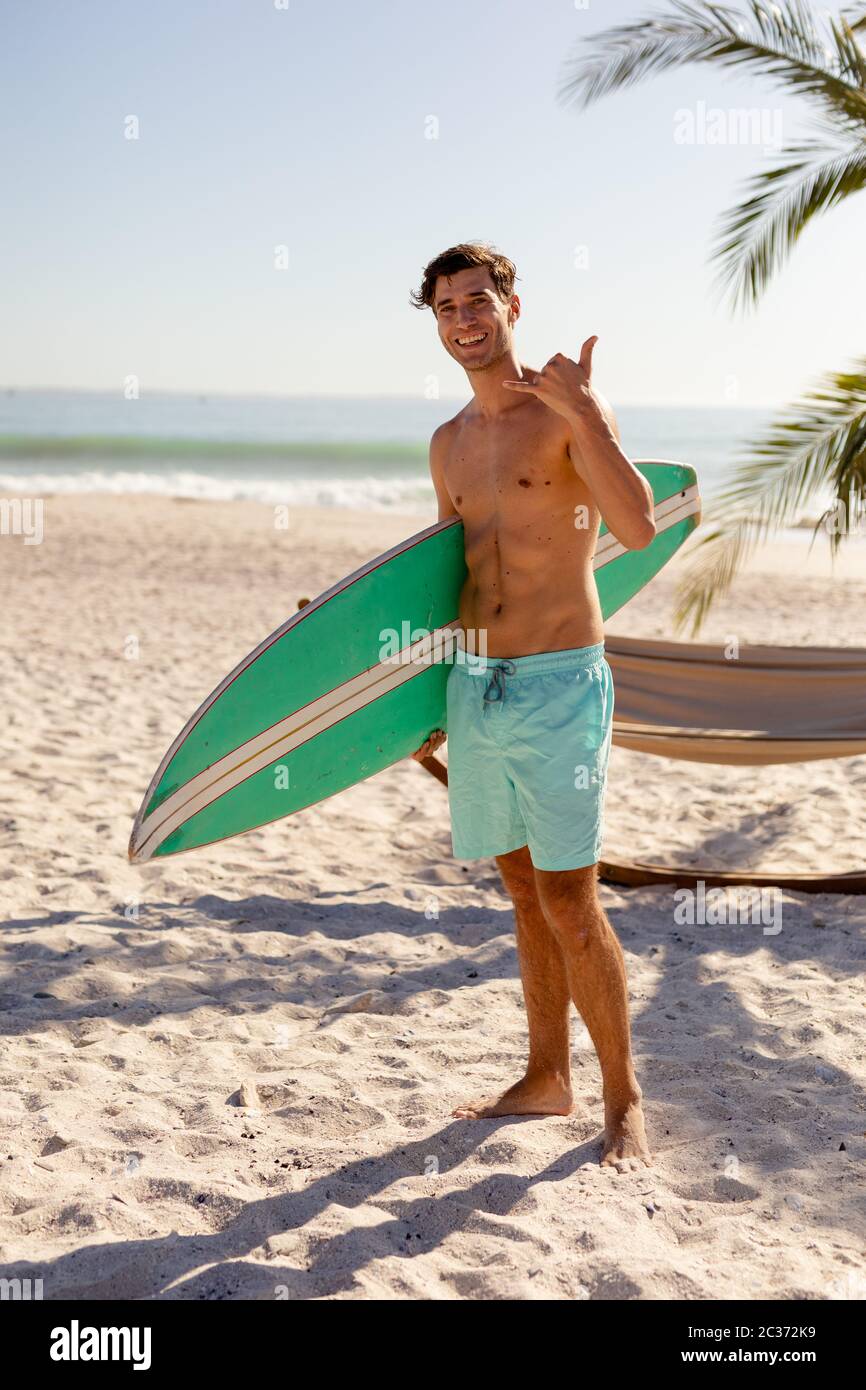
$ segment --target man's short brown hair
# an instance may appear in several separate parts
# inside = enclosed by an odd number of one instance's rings
[[[436,281],[439,276],[450,276],[465,269],[482,266],[487,268],[499,296],[504,301],[509,301],[514,291],[514,282],[517,277],[515,265],[492,245],[481,243],[461,243],[444,251],[428,263],[424,269],[421,287],[410,295],[411,302],[418,308],[433,307],[433,303]]]

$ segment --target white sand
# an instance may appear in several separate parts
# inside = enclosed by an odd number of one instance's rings
[[[5,720],[0,737],[0,876],[3,893],[0,1275],[42,1277],[46,1297],[305,1298],[781,1298],[866,1296],[864,1196],[864,898],[782,894],[783,930],[766,936],[759,925],[677,926],[668,888],[601,892],[628,958],[637,1060],[657,1162],[651,1173],[623,1176],[596,1166],[601,1118],[599,1070],[582,1024],[572,1031],[577,1109],[564,1119],[456,1122],[448,1114],[458,1100],[499,1090],[521,1074],[526,1041],[510,913],[491,862],[468,870],[451,860],[445,792],[415,764],[405,763],[321,806],[250,836],[139,870],[125,862],[130,822],[161,754],[198,702],[246,651],[308,597],[418,525],[393,517],[299,511],[285,534],[262,506],[78,497],[48,500],[44,545],[1,537]],[[738,771],[665,762],[616,750],[611,771],[606,849],[652,859],[677,856],[727,867],[854,868],[866,860],[866,759]],[[750,568],[704,632],[749,641],[865,643],[866,568],[852,555],[832,585],[781,550]],[[662,576],[614,621],[615,632],[670,634],[671,575]],[[258,1086],[253,1109],[235,1104],[243,1082]]]

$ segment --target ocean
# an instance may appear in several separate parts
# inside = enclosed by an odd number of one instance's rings
[[[427,446],[432,431],[465,403],[458,399],[304,397],[266,398],[155,394],[128,401],[119,393],[12,390],[0,391],[0,493],[36,495],[72,492],[141,493],[228,500],[250,499],[273,503],[384,510],[428,516],[435,503],[427,471]],[[703,495],[708,498],[731,476],[748,445],[769,422],[770,412],[738,408],[618,407],[623,446],[632,458],[670,459],[695,466]]]

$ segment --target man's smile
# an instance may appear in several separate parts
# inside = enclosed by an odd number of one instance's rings
[[[477,333],[465,335],[455,339],[458,346],[463,347],[472,346],[483,342],[487,336],[487,332],[477,332]]]

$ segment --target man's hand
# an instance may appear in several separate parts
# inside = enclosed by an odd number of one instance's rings
[[[424,743],[411,756],[416,760],[420,762],[434,753],[446,740],[447,735],[442,729],[433,730]]]
[[[531,374],[519,381],[506,381],[502,383],[504,387],[520,392],[533,394],[552,410],[571,421],[578,414],[598,415],[604,420],[604,411],[592,388],[591,379],[593,350],[598,338],[594,335],[585,341],[577,362],[560,353],[555,354],[540,372]]]

